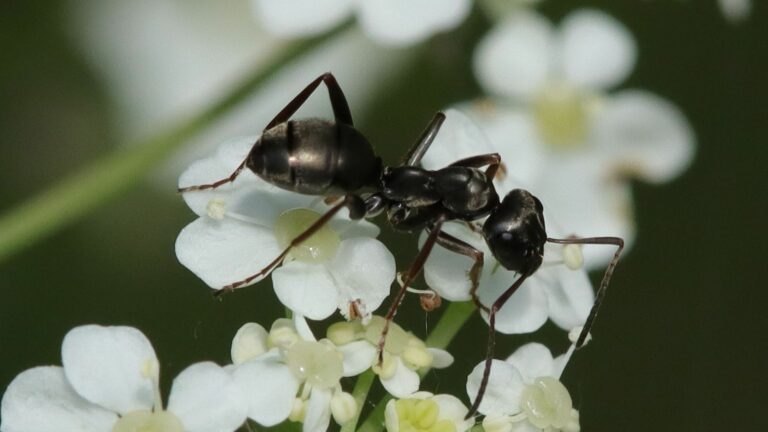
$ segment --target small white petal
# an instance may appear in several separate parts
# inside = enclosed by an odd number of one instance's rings
[[[251,0],[254,10],[267,30],[276,35],[284,37],[296,37],[313,35],[327,31],[340,22],[351,13],[353,0],[325,0],[321,2],[314,0]]]
[[[273,272],[273,286],[278,299],[288,308],[310,319],[320,320],[328,317],[336,310],[339,296],[336,283],[326,267],[320,264],[310,264],[297,261],[292,261],[285,264]]]
[[[233,431],[245,421],[248,406],[244,391],[234,381],[230,373],[212,362],[195,363],[185,369],[175,378],[169,398],[168,410],[176,415],[183,424],[185,432]]]
[[[496,330],[503,333],[510,334],[528,333],[537,330],[548,320],[548,308],[547,297],[541,282],[534,276],[528,278],[506,302],[496,314]],[[512,285],[518,276],[500,266],[486,278],[482,282],[478,291],[478,295],[483,304],[490,307],[496,299]],[[483,312],[483,318],[488,322],[488,315]]]
[[[417,373],[405,366],[399,356],[392,357],[397,364],[397,368],[395,373],[390,379],[381,379],[381,382],[384,388],[392,395],[398,398],[402,398],[407,397],[417,391],[420,383],[420,379]]]
[[[554,49],[554,37],[552,25],[540,15],[526,12],[514,13],[496,26],[479,42],[474,55],[474,68],[476,77],[482,86],[490,93],[503,96],[519,97],[526,100],[531,98],[534,94],[550,76]]]
[[[74,328],[66,335],[62,344],[62,362],[67,379],[74,389],[87,400],[121,414],[132,411],[152,408],[154,400],[154,377],[147,375],[158,363],[153,347],[144,334],[135,328],[122,326],[106,327],[95,325],[87,325]]]
[[[292,321],[296,332],[302,340],[309,341],[317,341],[305,317],[298,313],[294,313]]]
[[[448,351],[436,348],[427,348],[427,351],[432,355],[433,359],[432,365],[431,367],[439,369],[449,367],[454,362],[454,358]]]
[[[571,270],[562,265],[545,270],[554,274],[556,281],[546,286],[546,291],[548,298],[550,320],[563,329],[570,329],[585,322],[594,301],[594,290],[585,270]]]
[[[329,425],[331,416],[330,403],[332,395],[331,390],[321,390],[314,387],[311,392],[307,407],[302,429],[305,432],[315,432],[326,431]]]
[[[327,265],[338,290],[338,306],[342,314],[349,320],[349,302],[357,302],[367,316],[377,309],[388,295],[396,274],[395,258],[382,242],[363,236],[342,241],[335,256]]]
[[[282,252],[278,245],[272,230],[263,227],[229,219],[218,221],[206,218],[199,218],[183,228],[177,239],[175,248],[178,260],[212,288],[219,289],[234,282],[242,280],[259,272]],[[251,284],[255,283],[264,277],[253,280]]]
[[[399,432],[399,419],[396,408],[396,399],[390,399],[385,407],[385,427],[387,432]]]
[[[363,339],[336,347],[343,355],[343,376],[348,377],[358,375],[370,368],[372,366],[376,356],[376,348],[371,344]]]
[[[438,394],[431,397],[431,400],[438,404],[439,410],[439,419],[445,419],[454,422],[457,426],[457,431],[462,431],[468,429],[474,421],[472,419],[464,420],[465,417],[469,410],[457,397],[447,394]]]
[[[508,363],[515,367],[522,377],[524,382],[531,383],[536,377],[553,376],[554,368],[553,358],[549,349],[545,346],[536,342],[526,344],[522,346],[506,359]]]
[[[565,78],[567,82],[595,89],[605,88],[618,84],[626,78],[634,67],[637,55],[635,42],[632,36],[624,25],[615,19],[604,13],[596,10],[581,10],[567,16],[561,26],[563,63]]]
[[[29,369],[16,376],[4,393],[0,413],[0,429],[4,432],[40,432],[63,431],[99,432],[109,431],[117,420],[117,414],[104,409],[87,401],[77,394],[67,381],[61,367],[48,366]]]
[[[366,0],[357,3],[358,7],[358,19],[365,32],[378,42],[387,45],[403,45],[418,42],[425,39],[434,33],[449,29],[458,25],[468,14],[472,3],[468,0]]]
[[[648,92],[637,90],[625,90],[608,99],[605,109],[598,114],[595,120],[595,136],[599,151],[612,156],[620,171],[629,171],[625,174],[636,175],[645,180],[656,183],[665,182],[681,174],[690,164],[693,158],[695,137],[692,128],[681,111],[668,101]]]
[[[243,390],[248,406],[247,416],[262,425],[267,426],[272,426],[281,422],[287,418],[291,411],[299,387],[299,383],[287,366],[272,359],[268,360],[257,359],[245,363],[236,367],[233,373],[235,381]]]
[[[493,359],[489,379],[485,394],[479,408],[479,412],[486,414],[514,414],[520,411],[520,399],[524,385],[521,374],[510,364],[503,361]],[[466,388],[470,400],[474,401],[478,393],[482,379],[485,364],[484,360],[476,366],[468,377]]]
[[[233,364],[237,365],[262,355],[268,351],[267,342],[268,332],[260,325],[256,323],[246,323],[239,329],[233,339],[231,347],[231,357]]]

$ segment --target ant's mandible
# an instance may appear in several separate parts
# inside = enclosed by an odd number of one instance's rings
[[[449,250],[470,257],[474,262],[468,274],[471,284],[470,294],[476,307],[488,314],[489,332],[486,361],[479,392],[466,418],[476,412],[483,398],[490,374],[494,349],[495,315],[515,292],[542,264],[545,243],[615,245],[617,249],[597,291],[594,304],[576,343],[576,349],[583,345],[593,323],[624,244],[620,237],[604,237],[556,239],[547,237],[541,201],[526,190],[516,188],[500,200],[492,181],[502,164],[498,153],[478,155],[462,159],[433,172],[418,166],[446,119],[442,112],[437,113],[398,166],[384,166],[368,141],[354,126],[347,101],[333,74],[325,73],[313,81],[292,100],[269,122],[243,162],[228,177],[212,183],[179,188],[179,193],[209,189],[233,182],[243,169],[247,168],[269,183],[293,192],[326,197],[343,197],[302,233],[292,240],[287,248],[258,273],[224,287],[219,293],[232,291],[268,273],[282,262],[291,249],[310,237],[343,208],[347,208],[351,219],[371,218],[384,212],[393,228],[410,231],[428,230],[428,237],[408,270],[387,314],[378,349],[381,356],[390,323],[409,286],[421,271],[435,243]],[[485,217],[481,233],[494,256],[503,267],[519,274],[518,278],[490,307],[481,303],[476,293],[484,259],[483,252],[440,230],[446,221],[472,222]],[[321,84],[327,85],[335,121],[317,119],[290,120],[292,116]]]

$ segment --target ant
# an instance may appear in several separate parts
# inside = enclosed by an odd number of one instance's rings
[[[587,338],[624,245],[623,239],[615,237],[566,238],[560,239],[547,237],[542,202],[525,189],[514,189],[500,200],[492,181],[502,166],[499,153],[477,155],[462,159],[435,171],[420,168],[420,163],[439,131],[446,117],[441,111],[436,114],[398,166],[384,166],[368,141],[354,126],[349,106],[341,88],[332,73],[325,73],[310,83],[269,122],[243,162],[226,178],[210,183],[179,188],[179,193],[210,189],[233,182],[245,167],[272,185],[297,193],[328,197],[343,197],[289,244],[274,260],[258,273],[224,287],[219,293],[230,292],[268,273],[282,262],[291,249],[309,238],[343,208],[347,208],[351,219],[371,218],[385,212],[387,220],[395,229],[409,231],[427,230],[428,237],[409,268],[389,309],[378,346],[380,362],[389,326],[409,286],[421,271],[435,244],[474,260],[468,275],[471,283],[470,295],[475,305],[489,316],[489,333],[484,372],[478,394],[466,418],[475,414],[483,398],[490,374],[494,349],[495,315],[515,292],[542,264],[545,243],[614,245],[617,249],[605,272],[589,315],[575,345],[579,349]],[[481,303],[476,293],[484,259],[483,252],[440,230],[446,221],[474,222],[486,217],[481,233],[497,261],[508,270],[518,273],[519,277],[490,307]],[[317,119],[290,120],[322,82],[327,87],[335,121]]]

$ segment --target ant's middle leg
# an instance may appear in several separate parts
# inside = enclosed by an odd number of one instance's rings
[[[488,154],[485,154],[473,156],[458,160],[448,166],[457,166],[473,168],[479,168],[483,166],[488,166],[485,173],[487,178],[492,179],[494,178],[499,170],[500,168],[504,172],[502,167],[501,158],[498,153],[492,153]]]
[[[436,242],[445,219],[441,216],[433,225],[425,242],[408,271],[399,291],[396,295],[385,318],[385,322],[380,337],[377,347],[379,365],[383,362],[383,356],[384,348],[390,324],[394,317],[400,304],[401,304],[408,287],[423,269],[424,265]]]
[[[471,258],[474,262],[468,274],[471,284],[470,293],[472,300],[476,307],[489,314],[490,310],[487,306],[482,304],[477,294],[477,290],[479,286],[479,279],[481,275],[484,263],[484,253],[478,250],[469,244],[451,235],[441,231],[437,239],[437,243],[441,246],[451,251]]]
[[[331,220],[333,216],[343,208],[348,208],[351,219],[361,219],[365,214],[365,203],[363,199],[356,195],[348,195],[328,210],[317,220],[300,234],[292,240],[288,246],[271,262],[259,272],[239,281],[230,284],[224,287],[215,293],[216,297],[222,295],[244,286],[257,278],[265,276],[271,272],[276,267],[282,263],[291,249],[299,245],[310,237]]]

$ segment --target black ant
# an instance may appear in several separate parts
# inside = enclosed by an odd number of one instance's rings
[[[245,167],[269,183],[293,192],[328,197],[343,197],[302,233],[292,240],[289,246],[260,272],[224,287],[219,293],[229,292],[265,275],[282,262],[291,249],[310,237],[343,208],[347,208],[351,219],[371,218],[385,212],[388,221],[396,229],[409,231],[428,230],[428,237],[408,270],[387,314],[379,345],[380,360],[389,325],[409,286],[421,271],[435,243],[449,250],[470,257],[474,262],[468,274],[471,284],[471,296],[477,307],[488,314],[489,332],[485,369],[478,394],[466,418],[472,416],[478,409],[488,383],[494,350],[495,315],[515,292],[542,264],[545,243],[614,245],[618,248],[606,270],[593,306],[575,345],[577,349],[583,345],[593,323],[624,244],[620,237],[571,238],[559,239],[547,237],[541,201],[526,190],[516,188],[500,200],[493,183],[494,178],[501,167],[501,157],[496,153],[479,155],[462,159],[433,172],[418,166],[446,119],[442,112],[437,113],[398,166],[384,166],[368,141],[354,126],[347,101],[333,74],[325,73],[310,83],[269,122],[243,162],[228,177],[212,183],[179,188],[179,192],[211,189],[233,181]],[[494,256],[503,267],[521,276],[489,307],[482,304],[476,293],[484,259],[483,252],[440,230],[445,221],[473,222],[485,217],[482,234]],[[317,119],[289,120],[318,87],[321,82],[327,86],[335,121]]]

